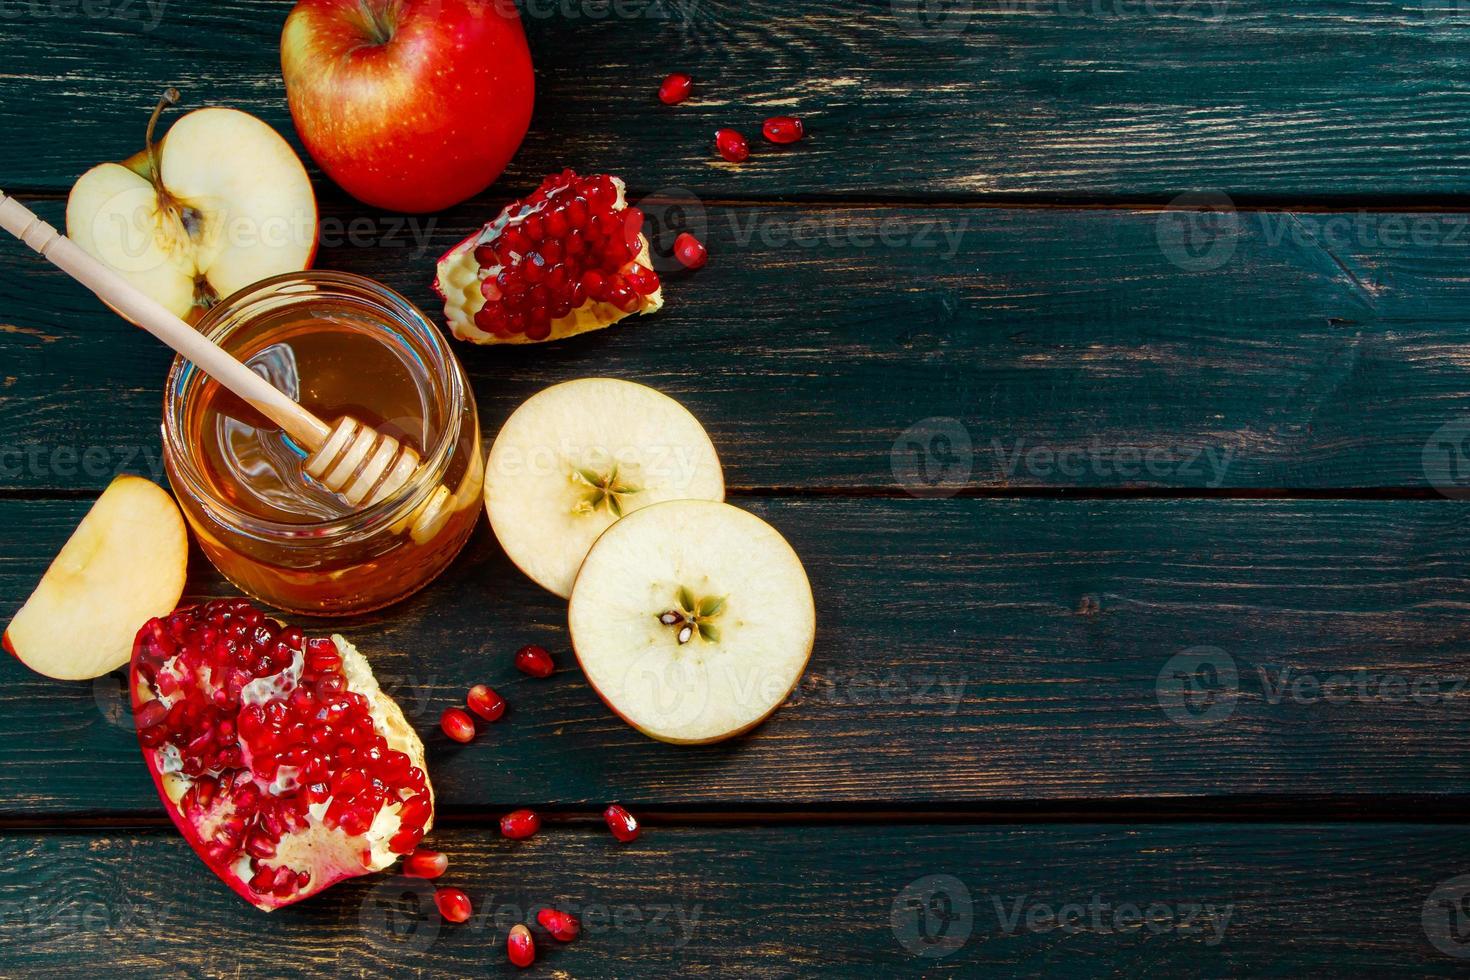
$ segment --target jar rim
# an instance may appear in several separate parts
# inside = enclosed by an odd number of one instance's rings
[[[417,474],[389,497],[338,518],[290,524],[248,513],[210,492],[198,469],[194,451],[182,434],[183,383],[189,367],[208,377],[183,355],[176,355],[165,383],[163,430],[164,451],[186,486],[180,488],[205,508],[211,517],[237,533],[264,540],[333,538],[341,535],[373,535],[405,518],[443,482],[461,434],[463,407],[469,393],[459,363],[441,332],[412,302],[390,287],[364,276],[344,272],[309,270],[273,276],[240,289],[210,308],[195,327],[216,344],[250,321],[248,316],[237,316],[240,307],[257,298],[290,287],[303,287],[302,302],[321,296],[350,294],[378,302],[394,322],[413,329],[436,360],[433,383],[445,399],[445,420],[431,452],[422,456]]]

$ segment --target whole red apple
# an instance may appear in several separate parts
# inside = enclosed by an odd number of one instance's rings
[[[376,207],[409,212],[435,211],[473,196],[494,181],[512,158],[527,131],[534,100],[533,70],[522,26],[512,0],[300,0],[286,20],[281,47],[283,72],[292,116],[305,147],[327,174],[353,196]]]

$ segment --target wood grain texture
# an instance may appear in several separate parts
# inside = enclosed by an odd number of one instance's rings
[[[457,813],[496,813],[522,805],[583,808],[615,799],[679,810],[973,807],[1189,797],[1228,803],[1387,796],[1463,800],[1470,762],[1462,748],[1470,727],[1464,561],[1466,509],[1456,502],[1261,501],[751,500],[740,500],[788,535],[812,577],[820,624],[808,673],[785,707],[751,736],[715,747],[675,747],[649,741],[615,718],[588,687],[568,651],[564,605],[512,569],[483,524],[468,553],[427,593],[386,612],[330,625],[364,649],[425,740],[442,805]],[[9,659],[0,665],[0,815],[156,814],[159,809],[113,679],[85,685],[46,681]],[[0,572],[6,615],[28,590],[86,505],[80,502],[0,503],[0,524],[28,531],[5,539]],[[479,681],[497,687],[510,703],[509,716],[466,747],[452,744],[437,731],[437,716]],[[513,669],[512,652],[527,641],[545,644],[562,666],[553,680],[536,682]],[[191,595],[234,595],[196,555]]]
[[[897,826],[653,829],[632,845],[617,847],[604,830],[552,830],[523,843],[498,840],[485,831],[439,831],[432,842],[451,855],[450,871],[438,883],[464,888],[476,906],[475,916],[457,927],[437,920],[426,882],[382,876],[342,884],[306,903],[267,915],[250,908],[209,874],[181,841],[168,833],[0,837],[0,941],[8,968],[30,975],[75,973],[80,961],[120,972],[203,976],[303,974],[424,976],[517,974],[503,956],[506,930],[551,903],[582,915],[584,931],[571,945],[543,939],[535,974],[561,977],[649,975],[653,973],[752,977],[969,974],[988,969],[1029,976],[1317,976],[1327,964],[1348,975],[1402,976],[1461,975],[1469,948],[1447,937],[1450,911],[1431,896],[1470,867],[1470,847],[1461,828],[1417,825],[1205,825]],[[928,956],[909,898],[925,900],[936,885],[956,918],[945,935],[957,948],[943,959]],[[1426,904],[1443,950],[1432,945],[1424,925]],[[908,887],[930,875],[950,876],[944,882]],[[941,929],[937,906],[928,930]]]
[[[1470,341],[1470,215],[1246,212],[1185,224],[1177,212],[976,208],[678,207],[665,197],[644,204],[663,230],[690,221],[703,226],[714,259],[700,274],[670,273],[666,311],[567,342],[525,350],[455,345],[472,379],[488,437],[528,395],[548,384],[591,374],[628,377],[665,389],[707,423],[734,487],[876,487],[890,492],[1039,486],[1221,488],[1447,487],[1470,492],[1470,474],[1458,442],[1469,431]],[[0,350],[0,488],[94,490],[117,468],[157,472],[159,404],[170,354],[15,243],[0,243]],[[434,257],[475,227],[485,213],[465,207],[412,226],[353,209],[330,212],[321,266],[379,277],[438,315],[429,287]],[[61,217],[53,200],[38,205],[48,219]]]
[[[836,5],[765,0],[522,0],[538,72],[538,106],[531,134],[505,181],[520,188],[566,165],[623,173],[642,191],[676,184],[721,197],[834,194],[934,198],[1004,196],[1167,198],[1180,191],[1212,188],[1255,196],[1460,195],[1467,190],[1465,67],[1470,51],[1465,11],[1452,0],[1325,0],[1308,8],[1262,0],[1105,0],[1099,3],[873,0]],[[20,1],[0,21],[0,37],[27,42],[25,60],[5,68],[0,173],[17,187],[64,187],[99,160],[123,158],[138,150],[148,109],[162,86],[177,83],[192,103],[228,104],[254,112],[291,134],[276,51],[288,6],[275,0],[226,0],[205,5],[126,0],[86,5]],[[736,126],[756,138],[762,117],[791,111],[806,117],[811,135],[793,150],[757,145],[757,157],[740,168],[718,161],[709,144],[717,126]],[[688,69],[698,77],[695,99],[674,110],[657,104],[653,94],[664,71]]]

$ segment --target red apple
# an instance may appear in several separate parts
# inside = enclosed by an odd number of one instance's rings
[[[516,151],[527,131],[534,100],[534,75],[523,29],[511,0],[300,0],[286,20],[281,43],[282,65],[292,116],[305,147],[327,174],[353,196],[373,206],[408,212],[436,211],[475,195],[497,179]]]

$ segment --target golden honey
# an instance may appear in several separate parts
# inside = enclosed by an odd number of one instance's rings
[[[439,331],[406,299],[369,279],[337,273],[307,272],[269,279],[231,297],[210,311],[198,328],[328,424],[348,415],[415,450],[423,461],[417,475],[382,503],[356,508],[303,473],[307,451],[273,423],[182,358],[176,359],[167,387],[164,430],[165,459],[175,494],[206,555],[226,577],[250,595],[292,612],[335,616],[381,607],[415,592],[441,573],[466,542],[478,518],[483,475],[476,410],[461,368]],[[408,519],[441,484],[452,493],[447,520],[415,538]]]

